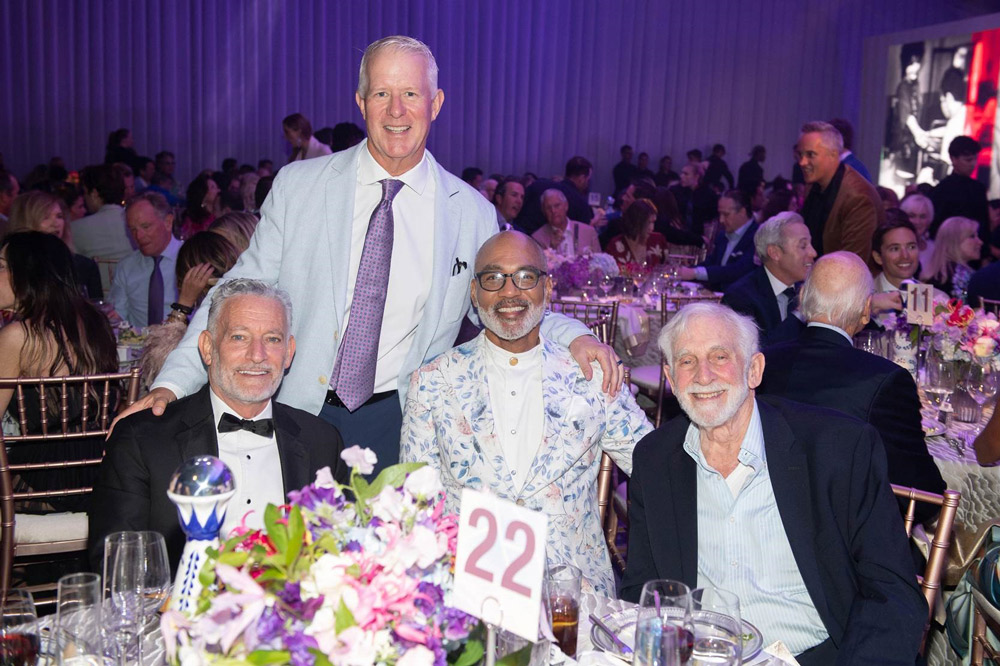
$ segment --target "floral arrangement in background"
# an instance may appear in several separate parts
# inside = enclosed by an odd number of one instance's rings
[[[566,257],[551,249],[545,249],[544,252],[548,267],[548,272],[556,282],[557,289],[579,289],[586,285],[587,281],[596,275],[600,276],[609,275],[616,278],[619,274],[618,265],[614,258],[605,253],[582,254],[575,257]]]
[[[306,664],[359,666],[380,663],[401,666],[469,666],[481,660],[484,651],[477,619],[449,606],[458,529],[457,516],[444,513],[444,498],[437,471],[420,464],[400,464],[385,469],[369,484],[361,475],[371,473],[376,457],[370,450],[354,446],[341,453],[353,470],[347,487],[336,483],[328,467],[317,472],[315,483],[288,494],[289,504],[266,507],[264,531],[239,530],[211,555],[200,575],[205,587],[193,618],[173,610],[165,612],[160,623],[169,662],[175,664]]]
[[[975,310],[958,299],[952,299],[946,302],[935,302],[934,321],[930,329],[934,337],[934,344],[941,353],[944,360],[966,362],[976,360],[982,363],[991,363],[1000,370],[1000,348],[1000,323],[994,314]]]

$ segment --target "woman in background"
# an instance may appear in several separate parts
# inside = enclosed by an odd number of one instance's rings
[[[247,249],[259,219],[253,214],[245,212],[232,212],[221,216],[210,225],[209,230],[226,238],[237,248],[240,254]]]
[[[212,179],[210,174],[202,173],[189,184],[186,193],[187,206],[184,212],[181,224],[179,236],[180,240],[186,240],[199,232],[207,230],[209,226],[215,219],[218,212],[218,208],[220,189],[217,183]]]
[[[978,235],[978,222],[965,217],[951,217],[944,221],[938,230],[935,240],[934,253],[921,275],[922,281],[932,284],[952,298],[966,299],[968,282],[974,271],[968,264],[979,259],[982,242]]]
[[[660,233],[653,231],[658,211],[651,200],[643,198],[632,203],[622,215],[624,233],[612,239],[607,246],[608,253],[617,260],[619,266],[623,268],[628,264],[646,264],[651,266],[661,263],[667,250],[666,240]]]

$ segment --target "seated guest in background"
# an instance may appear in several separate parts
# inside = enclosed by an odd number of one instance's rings
[[[120,261],[115,271],[109,298],[118,314],[133,326],[138,328],[161,323],[178,297],[174,278],[176,258],[182,243],[172,235],[174,217],[164,197],[156,193],[147,192],[133,199],[126,211],[129,230],[139,249]]]
[[[67,215],[67,224],[82,218],[87,215],[87,211],[82,190],[72,183],[65,182],[59,184],[53,191],[63,202]]]
[[[974,220],[963,217],[953,217],[944,221],[938,230],[935,240],[934,252],[929,263],[924,267],[921,276],[922,280],[933,285],[952,298],[966,300],[968,283],[974,271],[969,264],[979,260],[983,243],[978,234],[979,224]]]
[[[640,178],[647,178],[651,180],[655,180],[655,175],[649,168],[649,155],[645,152],[640,152],[637,158],[635,177]]]
[[[547,223],[531,235],[544,249],[551,249],[564,256],[569,257],[580,255],[586,250],[597,253],[601,251],[596,230],[587,224],[570,219],[568,215],[569,207],[565,194],[560,189],[547,189],[541,196],[541,207]]]
[[[623,268],[630,264],[652,266],[661,264],[668,251],[666,240],[661,234],[653,231],[657,215],[657,209],[649,199],[640,199],[630,205],[622,215],[623,233],[611,240],[608,244],[607,251],[617,262]]]
[[[929,237],[930,226],[934,218],[934,206],[929,198],[919,193],[913,193],[905,197],[900,204],[899,208],[907,214],[916,231],[919,253],[919,263],[924,266],[929,265],[934,249],[934,240]]]
[[[525,193],[525,188],[520,178],[511,176],[503,179],[496,187],[492,201],[497,210],[498,216],[498,223],[501,227],[501,231],[513,228],[513,223],[523,206]]]
[[[899,199],[895,191],[889,188],[877,185],[876,190],[883,205],[886,210],[899,207]]]
[[[565,168],[564,179],[555,184],[556,189],[561,189],[567,200],[569,218],[590,225],[595,215],[595,211],[589,204],[588,198],[589,186],[593,171],[593,167],[590,161],[581,156],[574,156],[567,161]]]
[[[171,206],[177,206],[182,205],[182,199],[174,193],[177,188],[173,178],[157,171],[153,175],[151,179],[150,184],[144,191],[155,192],[163,195]]]
[[[798,143],[799,161],[805,181],[811,187],[800,211],[811,233],[813,243],[818,255],[839,250],[851,251],[867,262],[871,262],[871,237],[878,224],[884,221],[884,209],[875,187],[850,166],[839,161],[844,146],[842,136],[832,125],[822,122],[811,122],[803,125]]]
[[[177,346],[187,329],[189,316],[201,303],[212,283],[220,278],[234,266],[242,251],[221,235],[213,232],[199,232],[183,243],[177,253],[175,272],[175,281],[178,292],[177,302],[171,304],[169,313],[162,324],[151,326],[147,329],[146,341],[140,362],[143,387],[147,388],[152,384],[168,354]]]
[[[711,289],[721,291],[754,269],[754,237],[759,225],[753,220],[748,200],[740,190],[729,190],[718,199],[718,214],[721,227],[715,238],[713,250],[703,263],[695,267],[681,267],[678,272],[681,279],[708,282]]]
[[[657,218],[653,230],[662,235],[669,244],[700,247],[704,246],[704,240],[701,236],[683,228],[683,224],[676,200],[668,188],[663,186],[657,186],[653,192],[651,198],[657,209]]]
[[[801,323],[794,313],[798,303],[798,288],[807,275],[816,256],[808,229],[797,213],[784,212],[768,220],[757,230],[754,240],[756,254],[762,264],[732,284],[724,292],[722,303],[741,313],[752,316],[761,330],[761,338],[765,345],[796,338],[801,330]]]
[[[497,179],[491,177],[484,179],[480,187],[479,191],[486,199],[492,203],[494,194],[499,183]]]
[[[755,180],[752,179],[744,181],[743,185],[737,188],[743,195],[746,199],[753,220],[759,224],[769,218],[762,217],[762,211],[767,202],[767,196],[765,190],[766,183],[763,179]]]
[[[294,113],[282,119],[282,129],[286,139],[293,148],[289,158],[289,163],[302,160],[326,156],[332,154],[331,147],[320,142],[313,134],[311,124],[307,118],[300,113]]]
[[[119,162],[113,165],[120,170],[122,174],[125,189],[124,190],[124,201],[126,204],[136,195],[135,182],[135,176],[133,171],[128,164]]]
[[[217,183],[210,176],[203,174],[195,178],[189,185],[186,192],[187,205],[184,211],[179,233],[180,238],[184,240],[201,231],[206,231],[216,217],[219,209],[219,199],[220,189]]]
[[[155,162],[151,158],[144,156],[137,156],[133,163],[133,167],[135,175],[135,180],[134,184],[136,193],[140,193],[146,190],[151,183],[152,177],[155,172]]]
[[[839,118],[834,118],[828,122],[841,134],[843,145],[843,149],[840,155],[840,161],[854,169],[870,183],[873,183],[870,173],[865,166],[853,152],[853,144],[854,132],[853,127],[847,119]]]
[[[872,318],[884,327],[894,311],[903,310],[903,296],[906,292],[908,283],[920,283],[914,277],[919,266],[917,230],[902,209],[891,208],[886,211],[886,221],[878,226],[873,235],[873,260],[881,269],[874,281],[874,294],[872,300]],[[935,300],[946,301],[948,297],[942,292],[935,290]]]
[[[717,304],[699,303],[686,306],[666,324],[659,338],[671,387],[685,413],[645,437],[635,448],[629,491],[629,532],[628,561],[621,588],[621,598],[637,602],[644,582],[654,579],[674,579],[693,587],[719,586],[739,596],[741,616],[761,629],[765,645],[780,638],[803,666],[838,664],[915,664],[928,607],[919,589],[899,511],[887,478],[885,453],[874,428],[846,415],[755,393],[767,364],[757,348],[757,334],[753,321]]]
[[[462,487],[488,491],[549,516],[547,557],[555,563],[571,563],[582,569],[584,590],[607,596],[614,595],[614,581],[599,516],[596,490],[602,451],[609,453],[626,474],[632,470],[631,453],[636,441],[651,430],[648,421],[627,390],[610,400],[602,393],[600,368],[589,382],[566,349],[540,336],[540,324],[551,294],[551,280],[545,276],[546,260],[538,245],[519,232],[509,230],[492,237],[478,251],[470,295],[486,330],[470,342],[439,355],[412,375],[403,416],[401,461],[425,462],[439,471],[446,493],[446,511],[457,511]]]
[[[621,192],[636,178],[636,167],[632,162],[634,152],[631,145],[626,144],[620,147],[621,160],[613,168],[612,173],[614,184],[616,194]]]
[[[474,189],[479,190],[483,180],[484,176],[482,169],[473,166],[471,167],[467,167],[462,170],[461,179],[468,184]]]
[[[57,236],[36,231],[8,234],[0,243],[0,310],[13,310],[16,320],[0,328],[0,377],[10,378],[100,374],[117,371],[116,340],[106,317],[82,296],[75,281],[70,250]],[[9,446],[8,453],[11,462],[21,463],[93,458],[102,456],[103,438]],[[88,486],[93,483],[96,472],[92,466],[54,472],[32,471],[18,474],[22,483],[36,490]],[[27,389],[24,394],[29,422],[26,434],[41,432],[40,395]],[[53,394],[47,396],[49,428],[60,429],[60,392],[52,388]],[[17,405],[12,401],[14,388],[0,389],[0,415],[7,410],[17,422]],[[70,423],[79,422],[84,398],[79,392],[70,392]],[[45,500],[59,510],[80,509],[78,497],[63,501]],[[87,395],[90,415],[98,414],[97,402]]]
[[[764,176],[763,163],[766,159],[766,148],[762,145],[755,145],[749,153],[749,159],[739,167],[737,179],[737,188],[743,189],[746,183],[759,181],[765,181]]]
[[[6,227],[12,204],[14,199],[18,196],[20,189],[20,184],[14,175],[0,167],[0,238],[6,234]]]
[[[259,220],[255,215],[245,212],[231,212],[217,218],[209,227],[208,231],[222,236],[235,246],[241,254],[249,247],[250,240],[255,230]]]
[[[86,166],[79,175],[87,209],[90,214],[72,223],[72,235],[77,252],[89,257],[120,261],[134,250],[126,225],[123,206],[125,194],[124,178],[120,169],[111,165]],[[109,282],[103,288],[111,287]]]
[[[937,240],[940,227],[948,219],[954,217],[963,217],[976,221],[982,229],[980,239],[988,242],[989,219],[987,189],[985,185],[972,177],[976,169],[981,146],[978,140],[968,136],[957,136],[949,145],[947,151],[951,159],[952,171],[936,185],[929,196],[933,204],[934,217],[930,230],[932,236]]]
[[[842,251],[825,255],[817,260],[801,290],[801,311],[808,324],[799,339],[765,348],[766,366],[759,392],[839,411],[871,424],[878,432],[885,448],[889,482],[940,494],[946,486],[925,444],[916,384],[908,371],[894,362],[853,347],[853,336],[864,328],[869,319],[873,281],[865,263],[855,255]],[[938,512],[931,505],[920,504],[927,509],[918,519],[923,522]]]
[[[679,184],[670,188],[670,192],[674,195],[684,223],[684,228],[700,236],[704,233],[704,225],[714,219],[717,211],[717,197],[712,188],[702,182],[704,171],[703,165],[690,162],[681,168]]]
[[[996,261],[975,272],[971,277],[968,284],[967,299],[968,304],[974,307],[982,307],[981,299],[1000,300],[1000,262]]]
[[[63,201],[54,195],[36,190],[18,196],[13,203],[7,233],[23,231],[38,231],[58,236],[71,250],[75,281],[85,297],[94,300],[103,300],[103,290],[100,273],[97,264],[91,258],[72,252],[73,248],[70,225],[66,218],[66,210]]]
[[[172,569],[176,569],[185,541],[175,508],[165,493],[173,471],[188,458],[200,455],[219,456],[233,471],[237,494],[231,500],[221,532],[225,535],[244,520],[247,527],[261,529],[266,504],[283,505],[287,493],[314,481],[316,471],[328,465],[336,480],[346,482],[349,470],[340,459],[342,441],[337,429],[312,414],[271,401],[295,352],[295,339],[290,333],[292,313],[288,294],[257,280],[230,280],[213,293],[207,329],[201,333],[197,347],[208,370],[209,384],[196,393],[171,403],[160,418],[145,410],[123,419],[112,432],[91,501],[89,547],[93,567],[101,566],[104,536],[120,530],[154,530],[164,535]]]
[[[680,177],[678,173],[672,170],[672,157],[669,155],[664,155],[659,162],[659,170],[654,176],[654,182],[659,187],[669,187],[679,181]]]

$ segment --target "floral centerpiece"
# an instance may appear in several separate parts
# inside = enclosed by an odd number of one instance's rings
[[[930,330],[934,337],[934,345],[941,353],[943,360],[966,362],[975,361],[984,364],[991,364],[1000,371],[1000,360],[998,344],[1000,340],[1000,323],[994,314],[975,310],[958,299],[952,299],[944,303],[935,301],[934,320]]]
[[[372,471],[376,455],[355,445],[341,454],[352,468],[349,486],[338,485],[328,468],[320,469],[313,484],[288,494],[289,504],[266,507],[264,531],[239,530],[211,555],[200,575],[205,588],[192,618],[173,610],[163,614],[161,625],[168,660],[174,664],[318,664],[423,666],[470,665],[482,659],[483,647],[477,619],[449,606],[458,528],[457,516],[444,513],[444,497],[436,469],[417,464],[401,464],[386,469],[370,484],[361,476]]]
[[[573,257],[566,257],[551,249],[544,250],[549,273],[555,281],[558,288],[563,290],[580,289],[596,274],[600,276],[608,275],[614,277],[619,276],[619,269],[616,260],[606,253],[586,253]]]

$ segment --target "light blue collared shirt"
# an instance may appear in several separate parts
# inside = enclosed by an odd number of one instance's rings
[[[708,464],[701,449],[700,432],[693,423],[689,426],[683,447],[696,463],[698,527],[698,587],[714,586],[733,592],[739,597],[742,618],[758,627],[762,633],[765,646],[781,639],[795,655],[827,640],[828,633],[813,603],[796,564],[775,500],[767,465],[760,414],[755,401],[750,423],[741,445],[737,468],[726,478]]]
[[[109,299],[118,313],[135,328],[145,328],[148,323],[148,293],[150,279],[155,262],[153,258],[145,255],[136,250],[119,262],[115,269]],[[163,314],[164,320],[170,311],[170,305],[178,299],[177,280],[175,274],[176,258],[182,242],[172,236],[170,241],[162,253],[159,269],[163,279],[164,291]]]

